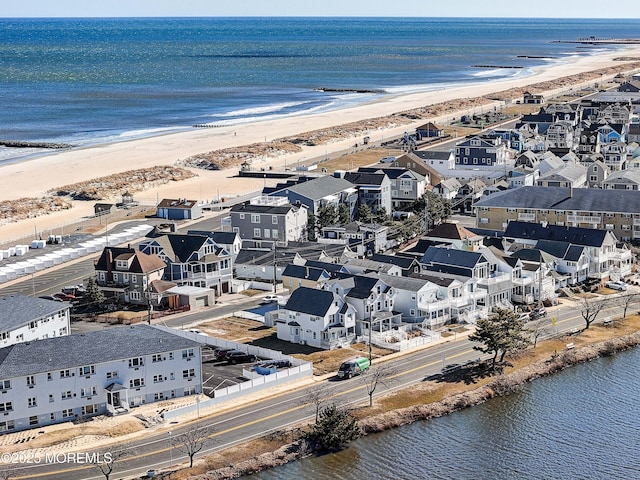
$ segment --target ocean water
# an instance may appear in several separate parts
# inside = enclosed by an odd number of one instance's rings
[[[458,19],[410,18],[410,11],[405,18],[164,18],[142,19],[0,19],[0,140],[61,142],[82,145],[121,140],[192,128],[193,124],[230,124],[344,107],[389,94],[443,88],[471,82],[484,82],[519,75],[529,75],[533,67],[553,62],[565,62],[577,55],[594,55],[601,49],[553,42],[586,36],[609,37],[637,37],[640,20]],[[8,161],[35,151],[0,147],[0,161]],[[477,64],[522,67],[518,69],[476,68]],[[318,88],[349,91],[329,93]],[[351,90],[367,90],[373,93],[356,93]]]

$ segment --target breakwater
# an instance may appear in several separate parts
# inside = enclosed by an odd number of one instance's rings
[[[59,149],[72,148],[74,145],[63,143],[45,142],[23,141],[4,140],[0,140],[0,146],[8,147],[13,148],[34,148],[55,149]]]

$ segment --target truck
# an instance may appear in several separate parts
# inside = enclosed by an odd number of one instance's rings
[[[339,379],[348,379],[366,372],[370,366],[370,362],[368,358],[364,357],[356,357],[356,358],[345,361],[340,366],[337,374]]]

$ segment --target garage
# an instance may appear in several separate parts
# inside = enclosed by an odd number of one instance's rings
[[[179,306],[189,306],[191,309],[208,307],[214,305],[215,301],[215,293],[213,289],[184,285],[186,286],[177,286],[167,290],[167,293],[178,297]]]

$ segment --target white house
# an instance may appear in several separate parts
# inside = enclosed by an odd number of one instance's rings
[[[29,429],[95,415],[123,413],[142,404],[199,393],[202,389],[201,356],[200,345],[196,342],[147,325],[136,325],[125,327],[114,327],[78,335],[62,336],[18,344],[0,349],[0,433]]]
[[[319,348],[330,349],[343,345],[348,345],[356,337],[356,313],[355,308],[346,303],[342,297],[334,292],[306,287],[299,287],[292,293],[284,307],[278,311],[275,317],[278,338],[293,343],[300,343]]]
[[[22,342],[70,335],[70,303],[17,295],[10,295],[0,298],[0,348]]]

